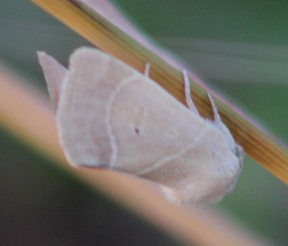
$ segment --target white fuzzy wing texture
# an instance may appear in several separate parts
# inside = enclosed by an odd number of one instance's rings
[[[50,96],[51,100],[53,104],[54,111],[56,111],[58,107],[59,98],[60,96],[63,82],[67,74],[67,69],[60,64],[52,57],[48,55],[44,52],[37,52],[39,62],[43,70],[45,79],[47,83],[48,89]]]
[[[193,143],[205,128],[205,121],[194,114],[184,107],[154,82],[134,70],[123,63],[105,54],[94,49],[81,48],[73,54],[70,61],[69,71],[64,83],[57,116],[57,121],[64,147],[69,150],[70,162],[75,165],[96,166],[104,166],[134,173],[141,172],[167,157],[182,150]]]
[[[61,142],[67,158],[72,165],[94,167],[111,168],[128,173],[138,175],[163,185],[161,188],[168,200],[177,203],[216,201],[233,188],[239,173],[239,162],[221,132],[211,124],[182,105],[157,84],[120,61],[95,49],[85,48],[80,48],[71,56],[69,69],[66,73],[61,90],[57,113],[57,123]]]

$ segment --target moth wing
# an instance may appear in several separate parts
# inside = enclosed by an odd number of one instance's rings
[[[61,88],[64,80],[67,73],[67,69],[59,63],[52,57],[48,55],[44,52],[37,52],[39,62],[43,71],[44,75],[47,85],[49,93],[53,106],[54,110],[56,111],[58,107],[58,104],[61,92]]]
[[[67,157],[72,165],[112,168],[123,171],[136,174],[150,168],[171,155],[178,154],[186,148],[193,146],[195,140],[200,133],[205,122],[202,118],[198,117],[182,105],[157,84],[120,61],[94,49],[80,48],[71,56],[69,70],[64,82],[59,104],[59,108],[57,116],[57,122],[61,141]]]

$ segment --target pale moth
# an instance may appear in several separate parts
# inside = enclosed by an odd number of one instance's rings
[[[79,166],[111,169],[139,176],[153,183],[169,202],[176,204],[207,203],[217,202],[233,189],[241,171],[242,167],[243,150],[234,140],[228,129],[221,120],[214,103],[210,97],[214,113],[214,121],[207,120],[200,116],[191,98],[190,91],[190,83],[185,72],[183,73],[186,98],[190,110],[184,106],[153,81],[122,62],[96,49],[83,47],[78,49],[71,55],[69,69],[64,68],[53,58],[43,52],[38,53],[39,60],[42,67],[56,114],[56,119],[60,141],[67,159],[74,166]]]

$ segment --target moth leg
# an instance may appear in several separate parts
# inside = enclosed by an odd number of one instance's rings
[[[150,68],[150,63],[146,63],[145,66],[144,75],[149,78]]]
[[[185,70],[183,70],[184,87],[186,102],[190,110],[200,116],[198,111],[191,97],[191,94],[190,83],[189,79]]]
[[[220,122],[222,123],[220,116],[218,112],[218,110],[212,97],[209,93],[207,95],[210,101],[212,108],[214,117],[214,121],[217,123],[221,123]]]

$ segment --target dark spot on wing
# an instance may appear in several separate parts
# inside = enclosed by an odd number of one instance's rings
[[[139,128],[134,128],[134,131],[138,136],[140,132]]]

